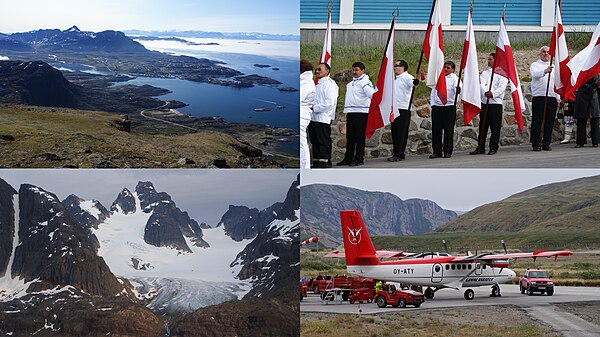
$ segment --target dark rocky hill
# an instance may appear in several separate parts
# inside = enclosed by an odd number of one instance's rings
[[[97,229],[99,224],[103,222],[106,218],[110,216],[110,212],[97,200],[91,200],[90,202],[92,206],[98,212],[94,214],[89,213],[87,209],[83,209],[81,206],[85,200],[80,198],[73,194],[72,194],[65,198],[62,202],[63,204],[74,218],[85,228],[92,228]]]
[[[480,232],[525,231],[529,232],[544,231],[553,231],[558,232],[565,231],[576,232],[597,231],[600,223],[600,175],[568,181],[544,185],[518,193],[500,201],[484,205],[464,214],[445,225],[438,228],[438,232]]]
[[[456,212],[443,209],[435,203],[429,200],[415,199],[402,200],[398,197],[390,193],[372,192],[336,185],[315,184],[301,187],[301,219],[300,224],[302,237],[318,236],[320,242],[327,246],[335,246],[342,243],[339,211],[349,209],[357,209],[361,211],[363,218],[369,229],[371,235],[409,235],[426,233],[434,230],[439,226],[457,217]]]
[[[15,218],[13,202],[14,195],[18,192],[13,187],[0,178],[0,277],[5,275],[6,271],[13,248],[13,239],[15,227],[14,224]]]
[[[50,29],[33,31],[8,35],[8,38],[25,44],[29,44],[34,50],[51,52],[58,51],[83,52],[110,52],[133,53],[149,53],[149,51],[139,43],[131,39],[121,32],[109,30],[97,33],[80,31],[75,25],[69,29],[62,31],[58,29]]]

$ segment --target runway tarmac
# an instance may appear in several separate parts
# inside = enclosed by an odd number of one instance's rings
[[[411,306],[404,308],[394,308],[390,306],[386,308],[380,308],[374,303],[359,303],[351,304],[347,301],[343,302],[341,300],[323,303],[318,295],[311,294],[300,302],[300,312],[309,312],[347,313],[355,314],[362,310],[362,314],[372,314],[395,311],[439,309],[454,307],[465,307],[483,305],[515,305],[523,307],[532,307],[558,303],[590,301],[600,301],[600,288],[594,287],[583,287],[557,286],[553,296],[541,295],[537,292],[532,296],[521,294],[517,285],[501,285],[501,297],[490,297],[490,286],[472,288],[475,292],[475,298],[470,301],[464,299],[463,292],[451,289],[443,289],[436,292],[433,299],[428,299],[418,308]]]

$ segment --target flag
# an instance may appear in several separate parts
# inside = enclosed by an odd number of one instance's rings
[[[500,29],[496,48],[494,73],[509,79],[511,90],[511,94],[514,106],[515,116],[515,121],[517,124],[520,132],[522,132],[524,127],[522,117],[522,113],[525,109],[524,99],[518,74],[515,64],[513,55],[505,24],[504,12],[501,19]]]
[[[394,41],[395,15],[392,22],[384,55],[378,76],[376,86],[376,91],[372,97],[369,109],[366,132],[366,137],[370,138],[376,130],[393,122],[395,118],[399,116],[398,110],[394,108],[394,99],[393,95],[394,79],[394,70],[393,66],[394,62],[393,49]]]
[[[571,73],[567,65],[570,59],[569,56],[563,27],[562,23],[560,3],[559,1],[556,11],[554,28],[552,34],[549,53],[554,59],[554,91],[564,98],[570,84],[570,79]]]
[[[474,32],[472,24],[472,6],[468,16],[467,29],[463,49],[461,64],[464,74],[463,85],[461,93],[461,100],[463,104],[464,118],[464,125],[467,125],[481,110],[481,99],[478,63]]]
[[[571,72],[570,87],[567,93],[567,97],[572,94],[574,90],[575,90],[587,82],[592,77],[600,73],[600,22],[596,27],[589,44],[569,61],[567,65],[570,69]]]
[[[435,1],[433,13],[427,29],[423,46],[424,55],[428,60],[428,68],[426,80],[426,85],[431,88],[435,88],[439,98],[443,104],[447,104],[447,94],[445,74],[443,70],[444,64],[444,54],[442,32],[441,16],[439,2]]]
[[[332,9],[328,8],[328,17],[323,47],[319,63],[325,63],[329,65],[331,68],[331,10]],[[314,78],[315,85],[318,84],[318,78]]]

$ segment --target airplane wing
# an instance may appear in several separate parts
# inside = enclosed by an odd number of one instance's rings
[[[541,257],[554,257],[555,261],[559,256],[569,256],[574,254],[570,251],[555,251],[539,250],[534,252],[519,253],[497,254],[482,254],[471,256],[466,257],[460,260],[454,260],[451,262],[477,261],[486,262],[490,262],[496,260],[502,260],[522,258],[531,258],[535,259]]]
[[[395,251],[381,250],[376,250],[376,254],[377,258],[399,258],[408,255],[407,253]],[[327,254],[323,257],[330,258],[345,258],[345,253],[337,251],[335,251]]]

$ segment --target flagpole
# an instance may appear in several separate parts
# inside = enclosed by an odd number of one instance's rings
[[[407,143],[408,133],[410,125],[410,116],[409,118],[409,123],[406,123],[404,133],[405,137],[404,138],[399,141],[401,141],[401,145],[403,145]],[[415,90],[416,86],[413,85],[410,98],[408,103],[409,117],[412,113],[412,109],[411,108]],[[422,46],[419,62],[417,67],[416,74],[415,78],[419,78],[419,75],[424,53],[423,47]],[[434,11],[437,0],[433,0],[432,6],[427,25],[427,30],[431,22],[432,16]]]
[[[549,88],[551,78],[552,70],[549,74],[548,72],[548,78],[546,88],[544,104],[544,108],[543,112],[541,130],[539,143],[541,146],[544,132],[544,126],[546,117],[547,107]],[[552,54],[549,64],[552,66],[554,57]],[[558,5],[560,9],[560,4],[561,2],[562,1],[558,0]],[[559,32],[557,30],[556,34],[556,38],[558,38],[558,36]],[[555,27],[556,25],[556,10],[555,12]],[[551,46],[552,44],[552,40],[550,44]],[[556,42],[555,44],[555,49],[556,47]],[[556,9],[556,5],[555,3],[555,7]],[[555,54],[555,52],[552,53]]]
[[[457,86],[458,88],[461,80],[463,65],[462,63],[465,58],[464,59],[465,49],[466,45],[463,44],[463,49],[462,53],[463,57],[461,59],[461,65],[460,63],[458,78]],[[457,101],[458,96],[459,94],[458,90],[456,90],[454,100],[454,107],[456,107]],[[470,10],[470,14],[472,15],[473,4],[473,0],[471,1]],[[463,114],[463,118],[464,120],[464,116]]]

